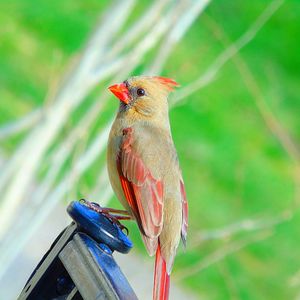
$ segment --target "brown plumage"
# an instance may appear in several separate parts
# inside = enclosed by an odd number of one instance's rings
[[[122,83],[109,88],[120,100],[120,107],[109,136],[107,161],[109,177],[115,194],[125,208],[136,220],[149,255],[156,255],[153,299],[168,299],[169,287],[169,275],[171,271],[178,246],[181,237],[185,245],[187,230],[187,204],[183,181],[174,144],[172,139],[169,121],[167,96],[177,83],[169,78],[153,76],[140,76],[130,78]]]

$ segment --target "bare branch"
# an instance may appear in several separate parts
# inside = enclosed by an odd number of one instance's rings
[[[31,215],[28,211],[23,213],[24,215],[22,219],[18,224],[17,229],[23,226],[26,226],[27,230],[18,235],[19,239],[15,239],[16,234],[7,234],[2,241],[0,258],[0,264],[2,267],[0,270],[0,278],[4,275],[9,265],[15,258],[32,234],[45,219],[49,213],[49,212],[53,210],[58,202],[62,200],[65,195],[72,187],[77,178],[82,175],[94,160],[103,150],[109,131],[110,126],[107,126],[105,129],[94,141],[81,157],[79,161],[75,164],[74,168],[67,173],[58,185],[48,197],[44,200],[42,208],[34,216],[34,218],[30,219],[30,224],[28,219]],[[105,199],[102,196],[101,200],[103,204],[110,199],[109,198]],[[110,196],[108,192],[107,196]],[[3,244],[6,247],[2,247]]]
[[[33,111],[21,118],[16,121],[10,122],[4,125],[0,128],[0,140],[7,138],[12,135],[23,132],[24,131],[29,129],[35,125],[41,119],[42,115],[42,110],[40,109],[36,109]]]
[[[244,59],[238,54],[232,59],[241,75],[247,88],[255,103],[260,114],[266,125],[271,132],[278,140],[283,148],[290,157],[295,163],[294,175],[295,187],[295,199],[294,203],[296,208],[300,206],[300,152],[299,148],[297,144],[288,131],[282,124],[278,118],[274,114],[268,106],[266,102],[262,91],[259,86],[259,85]],[[222,28],[213,20],[209,18],[209,23],[217,37],[226,47],[229,42],[228,38]]]
[[[203,230],[198,233],[192,240],[189,244],[192,248],[201,244],[204,242],[217,239],[229,239],[234,235],[239,233],[250,232],[260,230],[271,229],[275,226],[284,222],[290,221],[293,216],[293,212],[291,210],[287,210],[278,216],[274,217],[267,217],[256,219],[245,219],[241,221],[225,226],[220,229],[210,230]]]
[[[140,17],[135,24],[132,25],[116,42],[111,48],[104,58],[105,61],[110,60],[114,57],[118,55],[127,47],[133,43],[139,40],[144,33],[145,32],[150,31],[153,24],[158,21],[160,16],[167,5],[170,5],[171,0],[162,0],[160,1],[154,1],[152,7],[148,8],[147,12]]]
[[[237,252],[246,247],[254,243],[260,242],[268,238],[274,234],[269,231],[265,231],[259,234],[249,237],[251,238],[246,238],[227,244],[206,257],[197,263],[190,267],[188,267],[177,273],[176,272],[174,278],[176,281],[180,281],[186,278],[194,275],[200,272],[214,264],[217,263],[233,253]]]

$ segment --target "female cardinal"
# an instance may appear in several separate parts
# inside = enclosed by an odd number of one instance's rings
[[[169,278],[179,242],[181,236],[184,246],[186,242],[188,209],[183,180],[170,130],[167,96],[177,84],[173,79],[155,76],[138,76],[129,79],[120,84],[113,85],[108,88],[120,101],[120,107],[109,134],[107,161],[109,178],[113,189],[117,197],[127,211],[137,222],[146,248],[150,256],[156,254],[153,295],[153,300],[160,300],[169,299]]]

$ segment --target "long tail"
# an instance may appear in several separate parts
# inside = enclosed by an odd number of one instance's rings
[[[161,250],[160,243],[158,243],[158,246],[156,252],[155,268],[154,275],[153,299],[154,300],[168,300],[169,296],[170,275],[167,272],[166,267],[166,263],[164,259],[161,254]]]

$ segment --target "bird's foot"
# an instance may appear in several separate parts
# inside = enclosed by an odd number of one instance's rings
[[[120,220],[131,220],[133,219],[129,212],[125,210],[120,210],[112,208],[101,207],[99,204],[94,202],[90,202],[84,199],[81,199],[80,202],[87,206],[89,208],[100,214],[101,214],[108,218],[112,223],[117,225],[122,231],[125,230],[127,235],[128,235],[128,230],[125,226],[120,223]]]

